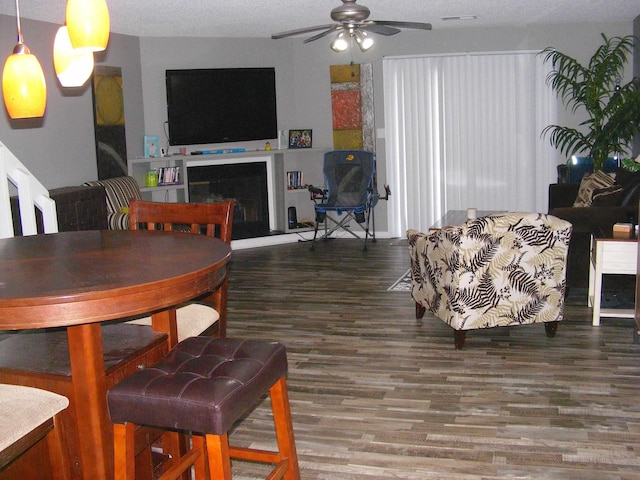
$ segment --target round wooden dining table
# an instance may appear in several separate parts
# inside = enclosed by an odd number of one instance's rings
[[[175,306],[216,289],[224,281],[231,252],[230,246],[218,239],[200,235],[155,231],[78,231],[0,239],[0,330],[36,329],[54,327],[67,327],[72,381],[78,412],[78,433],[83,446],[81,454],[84,478],[95,480],[113,478],[112,426],[107,411],[101,323],[134,315],[152,313],[153,330],[168,333],[169,349],[177,342],[177,328],[175,322]]]

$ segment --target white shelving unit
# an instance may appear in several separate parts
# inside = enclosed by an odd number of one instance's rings
[[[309,227],[299,228],[289,228],[287,220],[289,207],[296,207],[298,223],[313,221],[315,217],[313,203],[306,188],[288,190],[287,171],[299,171],[303,173],[304,184],[316,186],[320,188],[324,187],[324,177],[322,171],[324,153],[331,148],[311,148],[307,149],[292,149],[261,151],[250,151],[234,153],[206,155],[183,155],[153,158],[137,158],[128,160],[129,175],[136,179],[145,200],[168,202],[189,202],[188,183],[188,162],[213,160],[217,163],[233,162],[248,157],[258,157],[271,156],[275,167],[274,172],[277,177],[275,182],[277,191],[275,192],[276,214],[275,223],[278,229],[288,233],[309,230]],[[175,185],[160,185],[156,187],[145,187],[146,171],[166,167],[175,167],[180,169],[180,183]]]
[[[185,157],[179,156],[173,156],[171,157],[143,158],[129,159],[128,164],[129,175],[133,177],[137,182],[142,193],[143,199],[150,201],[173,202],[184,202],[188,201],[187,173],[185,166]],[[145,183],[146,175],[148,170],[156,170],[165,167],[178,167],[180,172],[179,175],[180,180],[178,184],[159,185],[155,187],[146,187]]]
[[[313,185],[319,188],[324,188],[324,177],[322,171],[324,153],[331,149],[315,148],[308,149],[293,149],[285,150],[284,163],[285,176],[288,171],[300,171],[303,175],[303,181],[305,185]],[[284,210],[288,217],[288,211],[289,207],[295,207],[296,211],[298,224],[309,221],[313,222],[315,218],[314,205],[307,188],[293,189],[287,188],[285,192],[285,201]],[[295,228],[289,228],[288,221],[285,231],[289,233],[305,231],[310,229],[310,227]],[[285,178],[285,189],[287,185],[287,178]]]

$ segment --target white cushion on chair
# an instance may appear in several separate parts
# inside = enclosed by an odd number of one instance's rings
[[[0,451],[5,449],[66,408],[69,404],[69,400],[65,397],[48,391],[30,387],[0,384]]]
[[[200,303],[190,303],[176,309],[176,313],[178,337],[178,342],[190,337],[199,335],[205,330],[219,320],[219,312],[210,306]],[[152,326],[151,316],[147,316],[126,322],[131,324]]]

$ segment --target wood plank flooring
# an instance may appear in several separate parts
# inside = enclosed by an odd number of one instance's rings
[[[535,479],[618,480],[640,479],[640,345],[633,343],[633,320],[604,319],[600,327],[591,327],[589,308],[570,305],[554,339],[547,339],[542,324],[469,332],[464,351],[455,351],[452,332],[446,324],[428,315],[417,325],[409,293],[385,291],[409,266],[408,249],[401,240],[380,239],[363,253],[362,243],[352,238],[319,242],[312,253],[309,242],[233,251],[230,276],[228,335],[278,340],[287,345],[289,365],[288,384],[302,480],[438,479],[445,480]],[[230,436],[232,443],[263,448],[274,446],[268,403],[265,399]],[[263,468],[235,462],[233,472],[241,478],[254,478]]]

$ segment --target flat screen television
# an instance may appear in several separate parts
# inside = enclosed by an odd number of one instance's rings
[[[166,84],[169,138],[170,145],[186,145],[220,143],[273,139],[277,137],[275,68],[225,68],[223,69],[202,69],[166,70]]]

